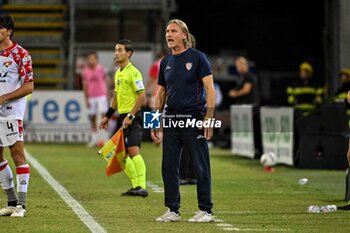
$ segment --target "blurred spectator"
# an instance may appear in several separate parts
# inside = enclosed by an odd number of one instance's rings
[[[86,105],[88,109],[89,118],[91,126],[91,139],[87,146],[89,147],[96,146],[99,139],[99,135],[97,129],[97,117],[99,114],[102,118],[108,109],[107,94],[107,75],[105,70],[98,62],[98,56],[96,52],[93,52],[88,55],[86,60],[87,64],[82,73],[84,94],[85,94]],[[106,138],[102,139],[106,141]],[[103,144],[104,142],[98,143]]]
[[[238,74],[237,78],[233,81],[235,81],[235,87],[228,92],[228,96],[234,100],[232,104],[248,104],[256,106],[260,105],[259,104],[257,89],[257,78],[253,73],[249,71],[249,66],[248,62],[246,58],[242,56],[239,56],[239,57],[235,59],[235,64]]]
[[[156,61],[153,62],[149,70],[148,74],[148,78],[146,84],[146,101],[147,105],[150,109],[154,109],[155,105],[155,97],[157,93],[158,87],[157,81],[159,72],[160,64],[161,61],[164,56],[165,56],[166,52],[165,51],[161,51],[157,54],[157,58]]]
[[[114,97],[115,89],[114,76],[109,74],[111,73],[109,72],[107,72],[107,102],[109,103],[111,102],[113,97]],[[109,120],[107,132],[109,134],[107,138],[111,138],[116,132],[117,124],[117,122],[119,115],[118,111],[116,110]],[[116,71],[115,69],[114,73]]]
[[[212,61],[213,65],[213,70],[215,77],[220,77],[227,76],[228,70],[228,68],[226,62],[223,58],[219,57]]]
[[[341,100],[345,101],[347,110],[348,121],[349,127],[350,125],[350,104],[347,100],[347,94],[350,89],[350,69],[345,68],[341,70],[340,75],[340,84],[341,84],[335,94],[335,100]]]
[[[215,105],[216,108],[220,106],[222,102],[223,98],[223,97],[219,84],[214,81],[214,87],[216,92],[216,96]],[[203,95],[204,97],[206,96],[206,92],[204,91]]]
[[[221,103],[222,103],[223,97],[219,84],[214,81],[214,86],[216,93],[216,107],[220,107]]]
[[[75,76],[74,89],[77,90],[82,90],[83,88],[83,86],[82,73],[86,65],[86,56],[80,56],[76,58],[75,72]]]
[[[323,103],[324,88],[316,84],[316,83],[313,77],[313,68],[310,63],[305,62],[300,65],[299,70],[299,78],[291,83],[287,88],[288,103],[295,108],[296,117],[306,115],[312,111]]]
[[[340,75],[340,86],[336,92],[335,97],[338,99],[342,99],[347,100],[347,93],[350,89],[350,69],[345,68],[341,70]]]

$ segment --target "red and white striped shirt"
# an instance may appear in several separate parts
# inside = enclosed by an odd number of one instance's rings
[[[3,95],[7,93],[12,92],[20,88],[25,82],[29,82],[33,81],[33,76],[32,61],[29,52],[15,42],[13,42],[13,45],[5,50],[1,51],[0,60],[0,95]],[[23,120],[26,103],[26,96],[6,102],[2,105],[0,105],[0,120],[5,120],[18,119]]]

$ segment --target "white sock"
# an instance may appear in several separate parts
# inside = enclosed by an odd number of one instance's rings
[[[91,134],[91,142],[95,144],[96,144],[98,140],[98,136],[99,136],[97,132],[95,131],[94,130]]]
[[[0,163],[0,181],[3,189],[6,190],[14,187],[13,176],[10,166],[9,166],[7,161],[6,160]]]
[[[28,164],[24,164],[16,168],[17,180],[17,192],[20,192],[27,193],[29,181],[30,173],[30,168]]]

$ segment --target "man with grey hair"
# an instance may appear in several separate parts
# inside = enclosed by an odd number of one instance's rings
[[[197,196],[199,211],[187,221],[192,222],[214,222],[211,183],[210,159],[207,141],[213,136],[213,128],[204,124],[213,120],[215,104],[215,91],[213,81],[212,69],[205,54],[190,47],[189,35],[189,31],[186,24],[182,21],[178,19],[173,19],[168,22],[165,35],[167,44],[171,51],[161,62],[158,83],[160,86],[156,98],[156,108],[157,112],[162,112],[164,107],[163,120],[175,122],[180,122],[188,120],[200,121],[203,122],[203,126],[200,130],[196,127],[181,128],[178,124],[177,126],[163,127],[163,138],[161,138],[160,129],[152,129],[151,134],[152,139],[158,143],[163,142],[162,174],[163,178],[165,194],[165,206],[169,208],[164,214],[155,220],[159,222],[175,222],[181,220],[179,209],[180,209],[179,171],[180,157],[180,151],[184,146],[188,149],[193,159],[194,167],[197,179]],[[202,94],[206,91],[206,97]]]

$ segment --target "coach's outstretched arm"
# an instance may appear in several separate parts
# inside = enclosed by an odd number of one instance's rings
[[[206,113],[204,120],[205,121],[209,120],[214,117],[215,103],[216,94],[215,91],[213,80],[213,75],[209,75],[202,78],[202,80],[206,93],[207,110]],[[204,127],[204,136],[208,141],[213,135],[213,128],[212,128],[209,123],[209,127]]]
[[[159,112],[160,113],[162,113],[165,103],[166,95],[166,89],[165,87],[160,85],[156,96],[155,103],[155,110]],[[162,140],[160,136],[160,129],[152,129],[151,132],[151,138],[157,143],[161,143],[161,139]]]

